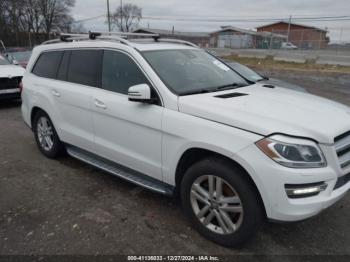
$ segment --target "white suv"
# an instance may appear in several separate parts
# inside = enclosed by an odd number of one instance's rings
[[[90,37],[79,36],[63,37],[61,42],[46,44],[35,48],[23,80],[22,105],[23,118],[32,129],[41,152],[52,159],[65,151],[73,157],[134,183],[163,194],[181,196],[184,210],[195,228],[206,237],[222,245],[233,246],[243,243],[256,232],[264,218],[274,221],[298,221],[314,216],[343,197],[350,188],[350,107],[315,96],[269,85],[248,83],[225,64],[206,52],[186,42],[158,38],[129,41],[121,37],[90,34]]]

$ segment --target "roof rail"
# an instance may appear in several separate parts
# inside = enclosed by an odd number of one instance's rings
[[[200,47],[190,42],[178,39],[163,39],[157,34],[140,33],[118,32],[90,32],[87,34],[72,34],[66,33],[60,34],[60,38],[46,41],[41,44],[43,45],[56,43],[63,42],[68,42],[88,40],[94,40],[98,39],[105,40],[114,40],[127,45],[132,46],[131,42],[126,39],[126,37],[131,36],[151,37],[155,42],[159,42],[176,43],[183,44],[197,48]]]

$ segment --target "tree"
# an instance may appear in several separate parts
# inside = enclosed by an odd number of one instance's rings
[[[34,36],[35,43],[39,43],[42,39],[43,34],[47,40],[53,32],[70,32],[74,24],[74,20],[70,13],[75,4],[75,0],[0,0],[0,39],[2,39],[9,45],[25,45],[28,41],[31,46],[31,37]]]
[[[142,9],[136,5],[134,4],[126,4],[122,6],[124,7],[119,6],[111,16],[111,21],[112,25],[117,27],[120,31],[125,32],[129,32],[138,25],[138,24],[142,17]]]
[[[71,8],[75,6],[75,0],[39,0],[39,9],[43,18],[43,29],[46,34],[46,36],[48,39],[52,30],[59,31],[66,31],[68,23],[71,24],[73,20],[69,13]]]

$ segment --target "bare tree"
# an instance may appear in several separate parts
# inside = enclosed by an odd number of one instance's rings
[[[73,20],[69,14],[70,10],[75,4],[75,0],[40,0],[39,5],[39,9],[41,14],[43,18],[43,29],[46,34],[46,36],[48,39],[52,30],[59,31],[66,29],[67,23],[71,23]]]
[[[74,20],[70,13],[75,4],[75,0],[0,0],[0,38],[4,40],[11,45],[24,45],[27,41],[31,46],[32,42],[32,37],[33,35],[36,43],[43,40],[42,36],[45,36],[46,40],[54,32],[70,32],[73,25]]]
[[[126,4],[122,6],[124,7],[119,6],[111,16],[111,21],[112,25],[117,27],[120,31],[124,32],[129,32],[138,25],[138,24],[142,17],[142,9],[136,5],[134,4]]]

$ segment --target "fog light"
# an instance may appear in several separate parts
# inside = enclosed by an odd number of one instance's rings
[[[318,195],[321,192],[326,190],[327,186],[327,184],[323,182],[319,182],[321,183],[305,184],[301,184],[295,185],[289,184],[285,185],[285,189],[288,197],[291,198],[302,198],[314,196]]]

